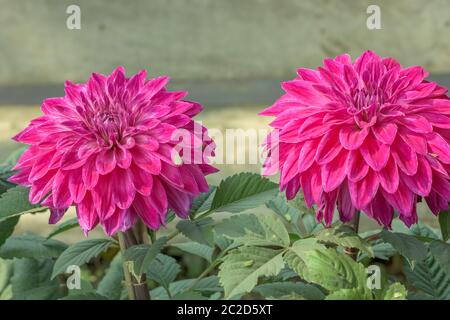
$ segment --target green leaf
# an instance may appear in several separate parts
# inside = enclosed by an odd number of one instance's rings
[[[200,214],[209,210],[211,206],[211,204],[215,194],[216,188],[215,186],[212,186],[208,192],[202,193],[194,199],[194,200],[189,212],[189,217],[194,218]]]
[[[0,259],[0,293],[2,293],[8,285],[12,274],[13,266],[13,261]]]
[[[59,241],[52,239],[47,239],[40,236],[30,234],[20,235],[9,237],[0,249],[0,257],[7,259],[18,258],[33,258],[37,259],[42,258],[54,258],[60,255],[67,247],[67,245]]]
[[[151,244],[145,244],[133,246],[127,249],[124,255],[124,261],[133,261],[133,269],[135,275],[139,276],[145,272],[149,268],[150,264],[160,252],[162,248],[168,241],[167,237],[161,237]]]
[[[284,262],[282,257],[284,250],[277,250],[260,247],[241,247],[233,250],[223,258],[223,263],[221,264],[219,274],[220,282],[223,286],[225,291],[225,298],[229,298],[238,294],[250,292],[256,285],[260,277],[276,276],[284,268]]]
[[[302,239],[295,242],[288,250],[284,256],[284,260],[290,268],[302,278],[304,278],[304,273],[306,270],[306,265],[304,261],[307,253],[313,250],[318,249],[325,249],[325,246],[317,242],[317,239],[313,238],[305,238],[307,239]]]
[[[41,212],[46,210],[46,208],[39,205],[33,205],[29,203],[28,196],[29,192],[27,188],[17,186],[7,190],[6,192],[1,195],[0,202],[0,222],[14,216],[29,213]]]
[[[446,211],[440,212],[438,216],[442,237],[443,240],[446,241],[449,239],[450,235],[450,210],[448,210]]]
[[[183,251],[203,258],[209,262],[211,263],[212,259],[213,252],[213,248],[206,245],[195,242],[183,242],[185,243],[181,243],[173,244],[170,246],[175,247]]]
[[[223,291],[219,284],[219,278],[216,276],[210,276],[199,280],[191,289],[191,290],[199,292],[203,294],[209,294]],[[176,281],[169,284],[169,290],[173,296],[184,292],[190,288],[192,284],[197,279],[183,279],[185,280]],[[170,299],[165,288],[161,286],[151,290],[150,294],[152,299],[153,300],[166,300]]]
[[[111,239],[90,239],[75,244],[66,249],[58,258],[55,263],[54,270],[53,268],[52,278],[56,277],[57,275],[66,272],[68,266],[75,265],[80,266],[88,262],[99,255],[107,249],[114,243]]]
[[[449,260],[450,252],[446,243],[446,249],[442,247],[438,246],[431,248],[425,260],[424,260],[416,264],[413,269],[405,260],[403,266],[404,273],[409,283],[411,283],[414,287],[435,298],[447,300],[450,299],[450,277],[448,261],[444,266],[442,262],[446,263],[445,260]],[[439,250],[445,250],[442,252],[436,252]]]
[[[387,261],[393,256],[395,255],[397,251],[395,250],[391,244],[383,242],[383,240],[382,239],[378,239],[374,241],[371,241],[371,248],[373,252],[373,254],[375,258]],[[365,258],[369,257],[369,255],[365,253],[363,253],[358,256],[358,262],[362,262]]]
[[[400,254],[407,258],[411,261],[420,261],[424,260],[427,254],[427,249],[425,245],[419,240],[413,236],[401,233],[394,232],[390,232],[384,229],[381,233],[382,239],[387,242],[391,244]]]
[[[450,245],[447,243],[440,241],[434,241],[429,244],[429,249],[432,254],[437,260],[437,261],[445,271],[446,272],[450,275]]]
[[[9,238],[12,234],[19,220],[19,216],[14,216],[12,217],[7,219],[0,222],[0,247],[3,245],[7,238]]]
[[[26,258],[22,259],[18,259],[14,261],[14,275],[11,280],[12,286],[13,299],[28,300],[45,300],[58,298],[62,295],[58,279],[51,280],[50,276],[53,268],[53,261],[48,259],[40,260]]]
[[[163,254],[158,254],[154,260],[151,263],[147,271],[147,278],[155,281],[166,289],[170,293],[169,289],[170,283],[172,283],[181,271],[181,269],[174,258]]]
[[[347,255],[339,253],[335,250],[330,248],[331,249],[321,249],[310,251],[305,254],[304,262],[306,267],[306,272],[302,272],[306,281],[318,284],[332,292],[342,289],[360,288],[366,290],[367,275],[363,265],[354,261]]]
[[[214,211],[219,212],[241,212],[262,205],[273,197],[278,193],[278,185],[265,178],[264,178],[257,174],[249,173],[241,173],[232,176],[222,181],[219,186],[218,186],[208,214]]]
[[[215,229],[217,233],[222,234],[232,239],[237,243],[249,246],[268,246],[287,247],[290,243],[289,235],[282,221],[278,218],[271,214],[261,214],[257,215],[253,214],[241,214],[225,219],[216,225]]]
[[[314,234],[324,229],[324,225],[318,222],[317,221],[314,216],[309,214],[305,214],[302,219],[303,220],[303,224],[307,233],[310,234]]]
[[[307,235],[305,230],[301,230],[298,226],[298,222],[301,217],[301,213],[296,209],[291,206],[287,203],[286,198],[284,194],[280,194],[272,200],[270,200],[266,203],[266,207],[270,209],[283,219],[288,222],[291,227],[303,237]]]
[[[99,283],[97,289],[97,293],[110,299],[115,300],[119,300],[121,296],[122,289],[124,287],[122,283],[124,278],[123,261],[122,257],[119,252],[114,258],[111,262],[109,268],[106,273],[102,279]]]
[[[329,228],[325,229],[317,234],[317,239],[322,242],[327,243],[331,243],[335,244],[344,248],[355,248],[365,253],[371,257],[375,256],[374,255],[373,251],[369,243],[368,243],[363,239],[352,229],[346,225],[341,225],[334,228]]]
[[[334,292],[333,292],[326,297],[326,300],[371,300],[373,299],[371,295],[368,291],[361,288],[350,288],[348,289],[340,289]]]
[[[90,292],[87,292],[69,295],[58,300],[108,300],[108,298],[94,291]]]
[[[72,218],[62,223],[57,225],[50,233],[47,237],[47,239],[49,239],[57,235],[66,231],[74,228],[79,226],[78,219],[76,218]]]
[[[406,300],[407,292],[406,288],[401,284],[401,283],[398,282],[391,284],[386,291],[383,298],[385,300]]]
[[[211,218],[203,218],[198,220],[180,220],[176,226],[177,229],[185,236],[191,240],[200,243],[208,245],[212,245],[214,236],[212,227],[214,222]]]
[[[315,286],[310,284],[306,284],[301,282],[273,282],[259,285],[254,288],[253,291],[268,299],[277,299],[285,297],[289,295],[294,294],[304,299],[311,300],[321,300],[325,298],[325,296],[323,292]]]

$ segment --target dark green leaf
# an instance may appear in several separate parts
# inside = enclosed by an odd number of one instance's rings
[[[33,205],[29,203],[28,196],[29,192],[27,188],[17,186],[7,190],[7,191],[1,195],[0,202],[0,221],[10,218],[10,217],[28,213],[39,212],[44,211],[47,209],[39,205]]]
[[[438,217],[443,240],[446,241],[449,239],[450,235],[450,210],[448,210],[439,213]]]
[[[59,241],[52,239],[47,239],[40,236],[29,234],[13,236],[6,240],[2,247],[0,247],[0,257],[7,259],[18,258],[33,258],[37,259],[44,258],[54,258],[59,256],[67,247],[67,245]]]
[[[127,249],[124,255],[124,261],[133,261],[133,266],[134,274],[139,276],[144,273],[149,267],[151,263],[154,259],[160,252],[162,247],[167,243],[167,237],[162,237],[151,244],[145,244],[133,246]]]
[[[426,258],[427,253],[427,249],[425,245],[419,240],[413,236],[401,233],[394,232],[390,232],[384,229],[381,234],[383,240],[391,244],[399,253],[407,258],[411,261],[421,261]]]
[[[59,274],[66,272],[68,266],[75,265],[80,266],[88,262],[92,259],[96,257],[107,249],[111,245],[114,243],[111,239],[90,239],[75,244],[66,249],[57,259],[53,270],[52,277],[53,278]]]
[[[59,234],[71,229],[75,228],[79,226],[78,220],[77,218],[73,218],[57,225],[50,233],[47,237],[49,239]]]
[[[278,193],[278,185],[265,178],[264,178],[257,174],[249,173],[240,173],[223,180],[217,188],[210,209],[208,213],[215,211],[224,212],[241,212],[262,205],[273,197]]]

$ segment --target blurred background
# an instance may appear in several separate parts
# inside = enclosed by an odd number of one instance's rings
[[[189,98],[205,105],[205,111],[198,117],[207,127],[222,130],[230,128],[253,129],[267,129],[268,119],[257,116],[258,111],[271,104],[281,93],[279,81],[293,78],[298,67],[316,67],[326,58],[349,52],[354,58],[368,48],[383,56],[395,56],[404,66],[422,65],[431,73],[430,79],[450,87],[450,15],[450,0],[399,0],[395,1],[335,0],[113,0],[0,0],[0,161],[19,146],[9,139],[40,113],[39,105],[45,97],[63,96],[63,81],[85,82],[92,72],[110,73],[118,64],[124,66],[130,75],[141,69],[149,69],[149,76],[170,75],[172,79],[169,89],[190,91]],[[45,235],[52,227],[47,225],[47,214],[25,215],[15,232],[30,231]],[[236,171],[259,171],[259,165],[228,164],[219,166],[222,172],[210,178],[213,184]],[[70,242],[83,236],[78,229],[61,236]],[[421,212],[428,223],[435,224],[435,219],[422,208]],[[371,228],[371,224],[365,220],[363,228]],[[72,9],[75,4],[80,10],[79,15]],[[242,152],[242,150],[227,150],[224,152]],[[80,29],[74,27],[78,19]]]

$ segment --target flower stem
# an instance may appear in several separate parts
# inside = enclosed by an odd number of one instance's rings
[[[149,291],[146,281],[146,275],[142,274],[138,280],[130,271],[128,262],[124,261],[123,265],[125,281],[127,286],[129,298],[131,300],[150,300]],[[142,231],[142,227],[140,223],[137,223],[134,227],[124,232],[121,232],[118,234],[119,242],[122,254],[130,247],[134,245],[146,243],[148,240],[148,238],[146,239]]]
[[[350,228],[352,228],[357,234],[359,230],[360,214],[360,210],[356,211],[352,218],[347,224]],[[348,255],[354,260],[356,261],[358,253],[358,249],[354,248],[345,248],[344,252]]]

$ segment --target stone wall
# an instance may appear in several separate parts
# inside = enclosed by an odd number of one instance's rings
[[[117,65],[123,65],[131,72],[150,67],[154,74],[168,74],[180,81],[279,79],[292,77],[298,66],[317,66],[324,57],[346,52],[356,55],[367,49],[398,58],[404,65],[422,64],[432,73],[450,73],[450,0],[371,0],[147,0],[0,0],[0,86],[46,84],[60,84],[64,79],[85,80],[91,71],[109,72]],[[66,7],[75,3],[81,7],[81,30],[66,29]],[[366,26],[368,4],[378,4],[381,9],[382,30],[368,30]]]

